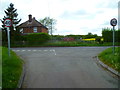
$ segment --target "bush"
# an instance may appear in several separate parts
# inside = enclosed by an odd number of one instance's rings
[[[104,42],[112,42],[113,40],[113,30],[108,28],[106,28],[102,30],[102,36],[104,40]],[[120,42],[120,30],[115,30],[115,42]]]
[[[102,38],[103,37],[99,36],[95,38],[95,41],[99,43],[99,44],[103,44],[103,41],[101,40]]]
[[[49,39],[50,41],[50,36],[48,34],[44,33],[32,33],[34,34],[30,34],[23,36],[25,42],[26,41],[30,43],[28,44],[39,44],[37,43],[41,44],[47,42]]]

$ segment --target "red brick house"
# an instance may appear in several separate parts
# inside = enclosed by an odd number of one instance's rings
[[[34,18],[36,17],[33,17],[33,19],[31,14],[29,15],[28,16],[28,20],[27,21],[23,23],[18,26],[20,28],[20,32],[23,34],[37,33],[42,33],[40,32],[47,33],[48,33],[48,28],[43,25]]]

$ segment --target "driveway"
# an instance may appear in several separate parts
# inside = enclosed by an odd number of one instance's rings
[[[13,48],[13,52],[14,51],[20,56],[23,58],[26,64],[26,72],[25,79],[23,84],[23,88],[117,88],[118,86],[118,80],[112,76],[112,74],[108,72],[96,64],[96,61],[94,57],[98,55],[98,53],[99,53],[107,48],[108,47],[51,47],[49,48]]]

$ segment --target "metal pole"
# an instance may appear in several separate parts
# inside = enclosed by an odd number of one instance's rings
[[[115,26],[113,26],[113,55],[115,52]]]
[[[52,21],[51,24],[51,38],[53,41],[52,32]]]
[[[8,54],[10,57],[10,36],[9,31],[9,27],[7,27],[7,31],[8,39]]]
[[[52,21],[51,23],[51,37],[52,35]]]

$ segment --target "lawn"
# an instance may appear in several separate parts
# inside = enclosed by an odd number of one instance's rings
[[[11,51],[11,53],[10,51],[11,55],[9,58],[8,53],[8,49],[4,47],[2,47],[2,88],[17,88],[18,82],[20,78],[22,71],[22,66],[23,62],[22,61],[15,53]]]
[[[119,72],[120,72],[120,47],[115,47],[115,54],[113,54],[112,49],[113,48],[109,48],[100,53],[98,56],[101,61],[111,67]]]

